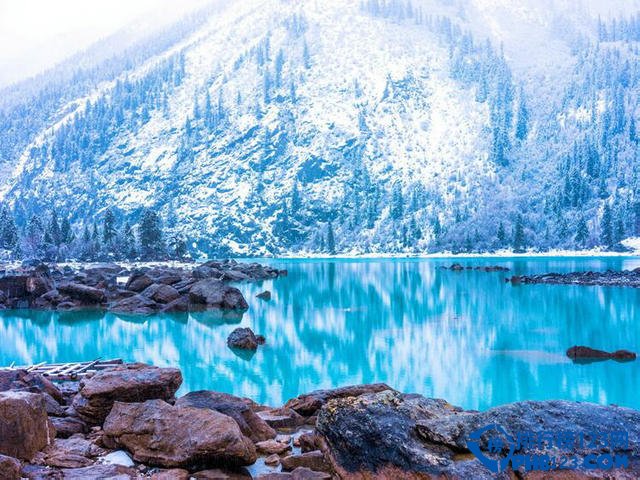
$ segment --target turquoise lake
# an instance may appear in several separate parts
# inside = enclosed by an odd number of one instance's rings
[[[316,389],[361,383],[384,382],[397,389],[442,398],[468,409],[482,409],[516,400],[566,399],[639,407],[640,360],[629,363],[605,362],[575,365],[565,355],[565,350],[576,343],[607,350],[621,349],[640,350],[640,289],[539,285],[513,286],[503,280],[511,274],[640,268],[640,258],[576,258],[532,258],[341,260],[264,260],[289,270],[289,276],[256,284],[239,284],[251,307],[243,316],[211,312],[145,317],[122,317],[106,312],[0,311],[0,365],[90,360],[100,357],[180,367],[185,378],[181,392],[203,389],[217,390],[248,397],[265,404],[278,405],[299,394]],[[268,339],[253,357],[239,356],[225,346],[227,335],[237,326],[248,326]],[[505,265],[511,272],[448,271],[437,268],[455,262],[465,265]],[[266,288],[272,291],[273,299],[268,303],[254,297]]]

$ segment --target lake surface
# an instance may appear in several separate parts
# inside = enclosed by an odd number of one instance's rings
[[[510,274],[639,268],[640,258],[591,258],[327,260],[265,260],[289,271],[289,276],[256,284],[239,284],[251,307],[243,316],[212,312],[148,317],[122,317],[111,313],[14,311],[0,312],[0,365],[89,360],[101,357],[180,367],[185,378],[181,392],[203,389],[224,391],[274,406],[310,390],[361,383],[384,382],[399,390],[443,398],[467,409],[482,409],[509,402],[528,399],[563,399],[610,403],[640,408],[640,360],[626,364],[611,361],[582,365],[573,364],[565,357],[565,350],[576,343],[607,350],[628,349],[640,352],[640,289],[539,285],[512,286],[503,279]],[[253,357],[239,356],[225,346],[228,334],[237,326],[248,326],[268,339]],[[506,265],[512,273],[454,272],[437,268],[455,262],[465,265]],[[273,299],[267,303],[254,297],[266,288],[272,291]]]

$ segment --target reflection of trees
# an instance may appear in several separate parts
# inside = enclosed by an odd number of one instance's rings
[[[640,293],[634,289],[535,285],[515,287],[504,282],[504,274],[465,271],[460,273],[437,269],[433,266],[451,261],[283,261],[291,275],[274,281],[240,285],[251,307],[243,316],[206,312],[132,319],[103,313],[2,312],[0,330],[4,342],[0,350],[0,364],[83,360],[114,357],[180,367],[185,377],[184,390],[215,389],[252,397],[258,401],[277,404],[304,391],[353,383],[384,381],[401,390],[442,397],[471,409],[527,398],[570,398],[640,406],[634,393],[640,362],[622,365],[611,362],[582,366],[564,362],[564,351],[573,344],[585,344],[602,349],[633,348],[640,344],[637,322]],[[267,336],[267,344],[250,359],[241,358],[226,347],[226,337],[239,323]],[[569,262],[535,260],[514,262],[514,271],[602,269],[604,264],[588,260]],[[273,290],[273,301],[263,302],[254,295],[266,289]],[[624,260],[606,260],[609,268],[617,268]],[[468,260],[467,264],[479,264],[482,260]]]

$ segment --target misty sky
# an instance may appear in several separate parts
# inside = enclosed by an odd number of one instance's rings
[[[157,17],[156,23],[163,23],[173,18],[178,18],[196,6],[204,4],[208,0],[104,0],[0,0],[0,86],[40,72],[58,62],[74,52],[85,48],[95,41],[139,19],[151,16]]]

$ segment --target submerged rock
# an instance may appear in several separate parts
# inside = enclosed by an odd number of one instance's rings
[[[74,397],[73,406],[81,418],[92,425],[101,425],[104,421],[116,401],[129,402],[140,402],[152,399],[172,400],[182,381],[182,376],[180,370],[173,368],[161,368],[140,364],[132,364],[98,372],[92,377],[81,381],[79,393]]]
[[[161,400],[149,400],[143,403],[126,403],[116,402],[104,424],[104,433],[132,453],[135,460],[149,465],[165,467],[176,467],[198,465],[250,465],[256,461],[256,450],[251,440],[244,436],[233,419],[214,410],[199,408],[172,406]]]

